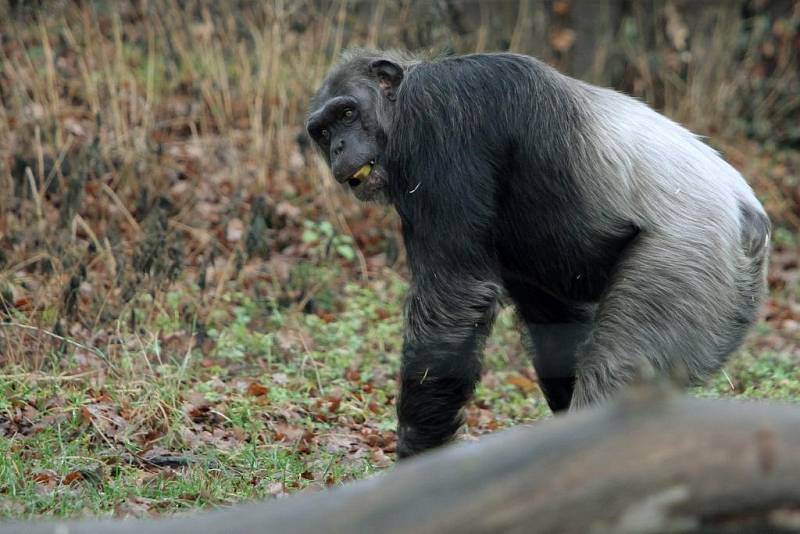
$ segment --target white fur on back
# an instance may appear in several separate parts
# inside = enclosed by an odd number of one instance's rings
[[[762,209],[753,192],[742,176],[715,151],[691,132],[637,100],[611,90],[581,84],[586,93],[586,104],[593,119],[592,127],[585,137],[586,148],[608,165],[597,179],[604,181],[606,187],[615,192],[622,206],[632,206],[631,218],[645,229],[653,225],[663,229],[671,227],[684,232],[689,228],[699,225],[717,225],[734,239],[738,238],[739,224],[730,225],[731,220],[739,213],[738,204],[742,203]],[[669,202],[671,197],[679,197],[681,201]]]

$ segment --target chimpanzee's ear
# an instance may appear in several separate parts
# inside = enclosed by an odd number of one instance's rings
[[[403,68],[398,64],[390,60],[381,58],[373,61],[369,65],[370,72],[378,78],[378,83],[384,94],[390,100],[394,100],[397,90],[404,76]]]

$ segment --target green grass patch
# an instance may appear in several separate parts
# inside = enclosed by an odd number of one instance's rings
[[[102,367],[86,368],[81,350],[59,355],[59,368],[33,372],[8,367],[0,378],[0,426],[7,438],[0,441],[0,513],[7,517],[98,515],[105,516],[158,514],[274,496],[344,483],[390,466],[394,460],[394,410],[402,324],[403,280],[387,270],[386,276],[367,281],[346,281],[325,295],[329,299],[315,314],[235,292],[226,295],[220,308],[210,314],[204,337],[187,351],[172,344],[168,333],[187,327],[178,310],[197,294],[168,295],[158,314],[138,329],[151,334],[139,349],[120,352],[113,370]],[[463,434],[476,436],[512,425],[529,423],[550,415],[529,366],[513,310],[502,310],[486,347],[485,374],[467,411]],[[743,351],[707,387],[694,390],[695,395],[787,400],[800,397],[800,371],[787,353]],[[312,270],[305,275],[335,281],[337,275]],[[762,328],[751,345],[772,332]]]

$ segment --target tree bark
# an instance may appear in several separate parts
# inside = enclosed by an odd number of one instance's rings
[[[623,398],[608,405],[497,433],[473,443],[463,443],[412,459],[381,475],[316,494],[295,496],[276,502],[256,503],[189,516],[145,521],[85,521],[69,523],[6,524],[0,527],[0,534],[12,532],[90,534],[120,534],[257,532],[274,533],[325,532],[402,533],[477,532],[576,533],[601,532],[800,532],[800,406],[688,398],[656,388],[631,390]]]

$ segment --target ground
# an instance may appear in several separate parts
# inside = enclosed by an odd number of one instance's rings
[[[309,306],[276,309],[241,292],[226,293],[215,307],[203,341],[189,346],[180,304],[187,294],[167,294],[159,313],[143,324],[114,362],[103,361],[101,353],[78,347],[73,354],[77,363],[39,371],[6,368],[0,379],[0,429],[7,439],[0,441],[0,505],[5,516],[161,513],[313,489],[345,482],[390,466],[394,460],[394,402],[401,325],[400,308],[406,283],[388,268],[365,282],[331,278],[324,263],[318,279],[328,282],[318,298],[328,298],[336,312],[307,313]],[[467,412],[465,438],[550,416],[524,354],[512,309],[503,310],[487,347],[486,373]],[[695,390],[697,395],[792,400],[800,399],[800,370],[796,343],[766,322],[761,322],[745,347],[707,387]]]

